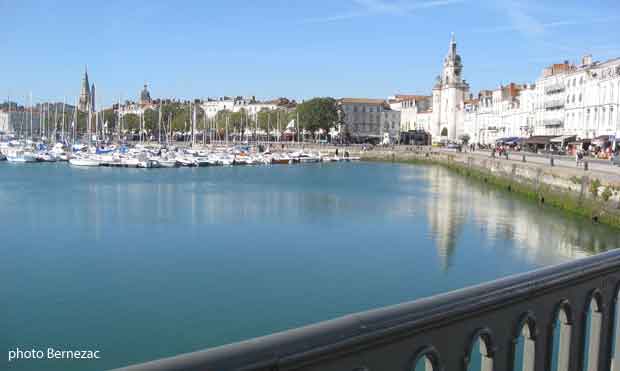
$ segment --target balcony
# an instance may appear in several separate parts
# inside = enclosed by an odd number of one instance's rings
[[[275,370],[324,371],[485,370],[516,370],[523,371],[564,370],[620,370],[620,343],[615,323],[619,317],[616,299],[620,289],[620,250],[606,253],[448,293],[403,304],[351,315],[325,322],[234,344],[125,368],[125,371],[151,370],[208,370],[227,371],[238,370],[271,371]]]
[[[548,95],[560,93],[564,91],[565,91],[565,85],[563,84],[554,84],[545,87],[545,93]]]
[[[553,110],[560,109],[564,107],[565,103],[563,99],[556,99],[558,100],[553,100],[545,102],[544,107],[547,110]]]
[[[543,120],[543,125],[548,128],[557,128],[565,126],[563,120],[557,119],[549,119],[547,120]]]

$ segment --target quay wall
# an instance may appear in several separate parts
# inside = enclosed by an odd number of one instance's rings
[[[620,228],[620,183],[611,179],[600,172],[555,167],[494,158],[477,156],[466,153],[450,153],[426,148],[407,151],[375,150],[361,153],[362,160],[423,164],[433,164],[443,166],[462,175],[477,179],[483,182],[495,185],[511,192],[521,194],[539,203],[553,206],[591,219],[597,222]]]

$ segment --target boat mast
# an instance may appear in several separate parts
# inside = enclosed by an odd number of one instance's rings
[[[228,144],[228,135],[229,117],[230,117],[227,113],[225,123],[225,142],[227,146]]]
[[[192,124],[192,147],[194,147],[196,143],[195,144],[196,128],[196,104],[193,104]],[[190,107],[192,107],[191,104],[190,102]]]
[[[162,112],[163,104],[160,100],[159,110],[158,121],[158,142],[161,146],[161,128]]]
[[[11,127],[11,109],[10,94],[7,94],[8,109],[7,128],[8,131],[11,132],[13,131]]]
[[[63,143],[65,140],[65,113],[66,97],[63,97],[62,116],[62,123],[61,132]]]
[[[72,123],[72,130],[71,134],[72,140],[72,144],[75,144],[76,130],[77,121],[78,113],[77,115],[78,107],[78,99],[76,99],[76,104],[74,108],[74,113]]]
[[[58,111],[58,106],[55,102],[54,104],[54,141],[55,143],[57,139],[57,135],[58,117],[57,118]]]
[[[30,92],[30,136],[31,142],[33,139],[33,116],[32,97],[32,92]]]

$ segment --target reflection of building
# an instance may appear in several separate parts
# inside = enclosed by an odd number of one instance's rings
[[[468,233],[481,233],[484,240],[490,241],[489,248],[495,248],[509,242],[511,247],[511,253],[536,265],[548,265],[605,251],[620,244],[620,235],[611,231],[599,230],[594,226],[577,219],[570,218],[560,212],[549,210],[542,212],[536,204],[523,202],[499,190],[475,184],[466,179],[450,173],[442,168],[434,167],[423,170],[424,179],[430,192],[427,197],[426,210],[429,227],[435,244],[442,269],[446,270],[450,268],[453,254],[458,246],[469,247],[468,242],[460,238],[463,229],[468,227]]]
[[[392,141],[397,140],[400,129],[400,111],[393,110],[384,99],[342,98],[339,103],[345,114],[344,119],[346,128],[353,140],[358,142],[367,141],[382,141],[387,137]]]
[[[462,196],[464,187],[461,184],[463,180],[450,174],[446,177],[445,169],[434,167],[428,170],[429,174],[429,187],[433,191],[428,197],[427,212],[429,224],[431,230],[436,244],[437,252],[443,270],[447,270],[451,265],[452,257],[455,251],[459,233],[467,212],[467,206]]]

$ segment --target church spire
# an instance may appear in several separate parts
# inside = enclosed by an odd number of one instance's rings
[[[85,111],[88,109],[91,102],[91,90],[88,76],[87,67],[85,64],[85,69],[82,81],[79,102],[79,110]]]
[[[456,44],[455,33],[453,32],[452,31],[451,36],[449,48],[449,53],[448,55],[450,59],[454,59],[456,56],[457,55],[456,50]]]

